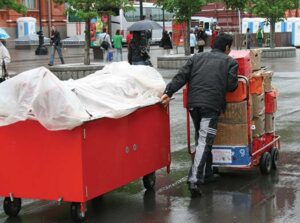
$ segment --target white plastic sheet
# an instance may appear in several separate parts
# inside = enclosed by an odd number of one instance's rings
[[[38,68],[24,72],[0,84],[0,126],[8,125],[22,120],[31,119],[37,120],[46,128],[50,130],[56,130],[71,129],[82,124],[85,121],[96,119],[104,117],[117,118],[125,116],[139,108],[157,103],[165,88],[165,83],[162,77],[154,68],[147,66],[132,66],[125,62],[121,62],[108,65],[101,70],[84,78],[76,80],[61,81],[47,69],[43,67]]]

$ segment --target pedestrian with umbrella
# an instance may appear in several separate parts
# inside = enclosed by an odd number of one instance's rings
[[[147,65],[152,66],[152,65],[147,47],[148,46],[147,39],[148,38],[143,38],[141,34],[146,31],[157,29],[162,29],[162,27],[157,23],[153,21],[149,20],[141,20],[131,25],[128,29],[128,31],[133,31],[133,39],[132,39],[128,48],[128,62],[133,65]]]
[[[128,62],[133,65],[152,65],[150,59],[149,53],[147,49],[147,42],[146,38],[143,38],[141,34],[141,31],[134,31],[133,33],[133,37],[128,48]]]

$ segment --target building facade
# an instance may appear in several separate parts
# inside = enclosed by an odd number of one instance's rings
[[[45,36],[49,36],[50,28],[52,24],[56,25],[58,29],[61,33],[62,37],[66,37],[66,17],[64,14],[64,5],[55,4],[53,0],[19,0],[19,2],[28,8],[26,15],[22,15],[12,10],[4,9],[0,9],[0,27],[3,27],[8,32],[12,39],[17,38],[17,19],[21,17],[34,17],[37,21],[36,26],[38,32],[40,26],[39,22],[40,20],[39,1],[41,4],[41,18],[43,31]]]

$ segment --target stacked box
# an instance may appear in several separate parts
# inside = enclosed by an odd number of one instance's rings
[[[261,58],[262,50],[260,49],[251,49],[250,52],[250,57],[252,68],[253,71],[260,70],[261,68]]]
[[[262,75],[264,79],[263,83],[264,87],[264,91],[267,92],[271,92],[273,88],[272,86],[272,82],[273,72],[271,71],[264,71],[263,70]]]
[[[227,103],[227,105],[225,113],[220,115],[219,120],[216,137],[213,145],[226,145],[231,146],[248,145],[248,134],[247,111],[247,102],[245,99],[244,101]]]
[[[241,76],[249,77],[252,71],[251,59],[250,52],[251,51],[245,50],[231,50],[230,54],[229,55],[235,59],[239,65],[238,70],[238,75],[243,75]]]
[[[253,114],[252,119],[252,127],[251,125],[252,132],[252,136],[255,137],[260,137],[264,135],[265,133],[265,100],[264,102],[265,97],[264,93],[263,82],[262,70],[258,70],[260,71],[253,72],[250,78],[249,82],[249,86],[251,97],[252,103],[252,110]]]
[[[272,80],[273,72],[271,71],[260,70],[260,71],[253,72],[249,82],[250,84],[250,91],[252,99],[253,118],[252,119],[252,135],[254,139],[263,137],[266,134],[270,134],[275,132],[275,113],[277,109],[277,93],[272,86]]]

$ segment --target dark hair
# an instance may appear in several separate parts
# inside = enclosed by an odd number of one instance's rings
[[[226,51],[226,47],[227,45],[230,49],[233,41],[233,37],[232,36],[228,34],[222,33],[223,34],[219,34],[216,38],[213,45],[213,49],[217,49],[223,51],[221,52],[225,52]]]
[[[250,28],[247,28],[247,32],[251,31],[250,30]]]
[[[120,31],[119,28],[116,32],[116,35],[120,35]]]
[[[106,31],[106,28],[103,28],[103,33],[107,32]]]

